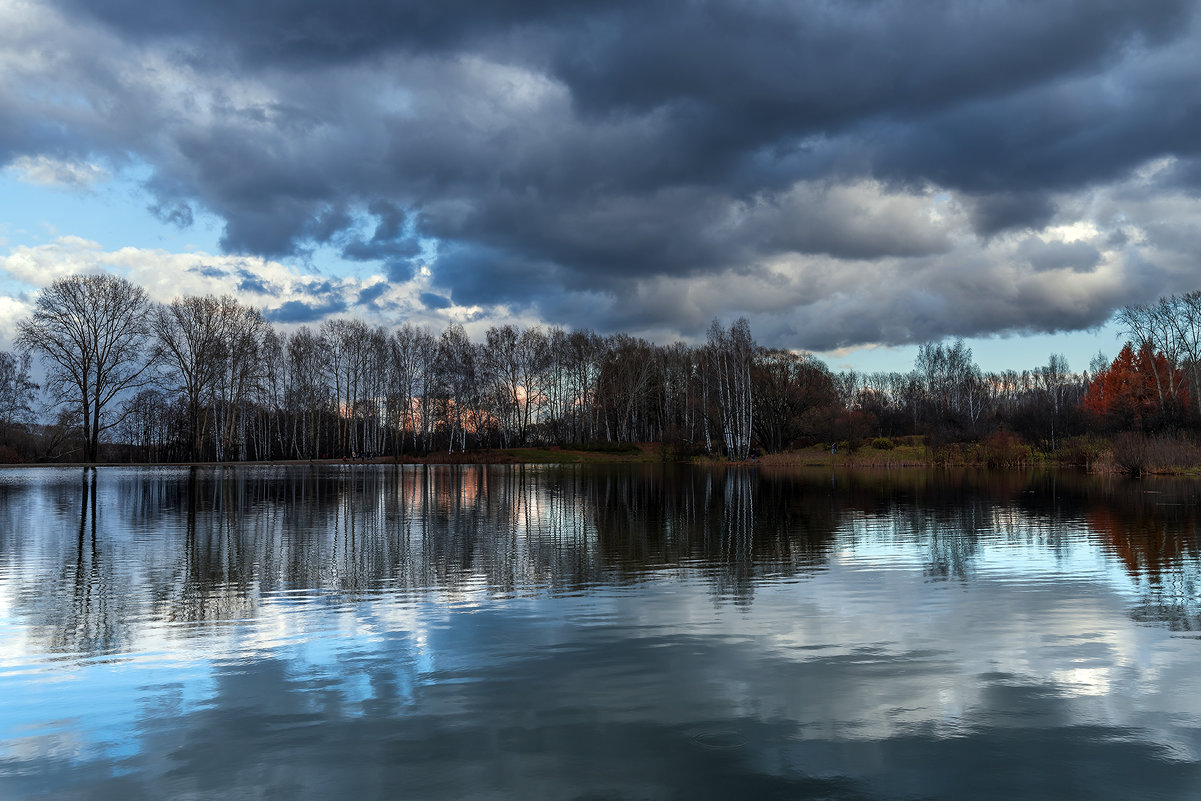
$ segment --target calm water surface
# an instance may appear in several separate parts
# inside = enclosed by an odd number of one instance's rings
[[[1201,799],[1201,567],[1195,482],[1103,482],[1072,475],[874,473],[638,468],[336,467],[189,469],[0,470],[0,799],[726,799]]]

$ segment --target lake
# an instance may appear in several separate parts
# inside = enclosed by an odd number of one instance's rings
[[[1098,479],[1074,474],[600,466],[393,467],[336,465],[189,468],[7,469],[0,471],[0,799],[776,799],[1201,799],[1201,547],[1198,540],[1199,481]]]

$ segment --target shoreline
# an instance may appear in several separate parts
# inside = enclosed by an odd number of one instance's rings
[[[429,454],[425,456],[403,455],[399,457],[383,456],[368,458],[335,457],[329,458],[210,461],[206,460],[138,461],[60,462],[26,462],[0,463],[0,469],[23,468],[150,467],[219,467],[329,465],[444,465],[621,463],[657,463],[663,461],[658,446],[639,445],[636,449],[619,451],[592,451],[546,447],[475,450],[450,454],[442,452]]]
[[[194,468],[275,466],[388,465],[549,465],[588,464],[687,464],[709,467],[814,468],[908,470],[972,469],[1014,471],[1051,468],[1081,471],[1101,475],[1155,475],[1201,477],[1201,466],[1164,463],[1143,463],[1137,471],[1126,469],[1101,452],[1082,459],[1081,453],[1064,450],[1048,454],[1028,448],[1005,454],[956,447],[931,449],[919,444],[906,444],[887,449],[860,448],[833,453],[821,446],[767,454],[739,462],[715,456],[675,454],[658,443],[644,443],[613,450],[587,450],[553,447],[539,447],[473,450],[465,452],[359,458],[282,459],[233,461],[106,461],[93,464],[81,462],[25,462],[0,464],[0,469],[27,468],[85,468],[89,467]]]

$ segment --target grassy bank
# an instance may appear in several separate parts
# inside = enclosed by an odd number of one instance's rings
[[[1025,468],[1043,466],[1070,467],[1100,474],[1129,475],[1201,475],[1201,445],[1178,436],[1123,433],[1109,437],[1093,436],[1073,437],[1059,442],[1055,448],[1036,448],[1005,431],[974,442],[929,443],[923,437],[907,437],[896,440],[880,439],[854,445],[840,442],[833,450],[826,444],[761,457],[760,463],[773,465],[830,466],[878,468],[924,467],[928,468],[953,467]]]
[[[931,443],[925,437],[878,438],[855,443],[818,444],[811,447],[760,455],[746,464],[781,466],[872,468],[912,468],[977,467],[1017,469],[1045,466],[1070,467],[1101,474],[1148,475],[1201,475],[1201,445],[1181,437],[1124,433],[1109,437],[1093,436],[1066,438],[1055,449],[1035,447],[1004,431],[978,441]],[[245,464],[559,464],[648,463],[677,462],[718,465],[732,464],[723,457],[687,455],[658,443],[619,444],[595,443],[575,447],[536,447],[487,449],[359,459],[281,460]],[[0,466],[83,466],[58,463],[25,463]],[[205,462],[157,463],[168,466],[234,464]],[[129,466],[129,462],[111,463],[107,466]]]
[[[639,443],[635,444],[600,444],[591,447],[567,448],[556,446],[477,450],[451,453],[439,452],[421,456],[404,456],[399,459],[399,463],[414,464],[564,464],[587,463],[646,463],[663,461],[662,447],[657,443]],[[392,463],[392,458],[377,460]]]

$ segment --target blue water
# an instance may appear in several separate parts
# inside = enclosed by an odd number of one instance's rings
[[[0,799],[430,799],[470,798],[1201,799],[1201,553],[1197,533],[1198,490],[1191,481],[1106,481],[1071,475],[662,468],[300,466],[190,469],[7,469],[0,472]]]

